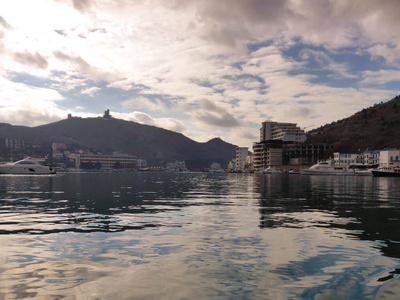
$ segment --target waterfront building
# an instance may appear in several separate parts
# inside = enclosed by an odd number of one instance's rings
[[[268,140],[270,141],[257,142],[253,143],[253,161],[254,169],[257,170],[268,168],[270,166],[277,166],[282,165],[282,141],[274,140]]]
[[[245,170],[253,170],[254,168],[253,153],[249,152],[246,158],[245,166]]]
[[[349,165],[356,164],[358,161],[360,154],[359,152],[336,152],[333,154],[334,158],[334,164],[337,165]]]
[[[113,169],[117,167],[122,168],[136,168],[136,157],[122,154],[116,155],[110,155],[88,154],[81,154],[76,156],[76,168],[80,168],[83,166],[87,166],[91,164],[93,166],[98,166],[103,169]]]
[[[326,145],[298,144],[283,144],[283,164],[295,165],[299,165],[303,164],[310,165],[315,164],[319,161],[325,158],[326,153],[331,147]]]
[[[143,159],[136,159],[136,164],[138,168],[142,169],[147,168],[147,160]]]
[[[294,123],[282,123],[268,120],[263,122],[260,131],[260,141],[253,143],[253,161],[254,169],[258,170],[266,168],[270,166],[277,166],[283,164],[283,153],[287,153],[290,161],[291,155],[288,151],[284,152],[283,149],[284,145],[290,144],[295,145],[304,143],[306,140],[306,133]]]
[[[395,167],[400,167],[400,150],[396,149],[385,149],[380,151],[379,160],[379,167],[386,167],[384,168],[390,167],[394,168]]]
[[[357,162],[358,164],[369,168],[373,168],[378,166],[379,164],[380,150],[370,150],[368,147],[364,152],[360,154],[358,159]]]
[[[167,171],[176,172],[185,172],[189,170],[186,167],[185,161],[174,161],[176,162],[171,162],[167,163],[166,168]]]
[[[229,160],[228,167],[228,171],[235,171],[236,169],[236,160],[235,158],[233,159],[230,161]]]
[[[306,140],[306,133],[299,127],[294,123],[283,123],[275,122],[268,120],[263,122],[260,131],[260,142],[271,140],[280,140],[285,142],[300,143],[304,143]]]
[[[221,165],[219,163],[213,162],[210,166],[210,167],[209,171],[212,172],[217,172],[221,171]]]
[[[236,147],[236,158],[235,156],[236,164],[236,170],[239,171],[243,171],[245,167],[246,163],[246,159],[248,155],[248,147]]]

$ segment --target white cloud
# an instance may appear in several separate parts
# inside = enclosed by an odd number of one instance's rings
[[[50,89],[38,88],[19,83],[13,83],[7,80],[0,78],[0,118],[1,122],[5,122],[13,124],[32,126],[40,125],[58,120],[65,115],[65,111],[58,108],[56,104],[59,101],[64,99],[60,94],[55,91]]]
[[[355,0],[351,1],[321,1],[291,0],[273,1],[213,0],[130,1],[89,0],[27,1],[0,1],[0,47],[3,102],[19,98],[15,105],[2,106],[2,118],[15,122],[5,112],[18,111],[15,121],[35,124],[63,116],[66,109],[59,109],[58,101],[63,99],[62,94],[73,94],[77,101],[71,101],[71,111],[82,109],[76,108],[80,95],[96,97],[99,106],[107,102],[107,92],[114,90],[122,95],[119,103],[111,103],[115,107],[122,107],[119,117],[187,133],[200,138],[217,134],[224,139],[233,139],[243,145],[246,135],[250,144],[252,137],[250,124],[261,123],[267,117],[279,121],[297,122],[302,126],[319,125],[342,118],[376,102],[390,98],[399,92],[383,88],[372,89],[371,86],[400,81],[399,68],[400,26],[400,7],[396,1]],[[368,53],[375,62],[384,61],[386,70],[354,70],[346,58],[336,59],[345,52],[365,58]],[[308,69],[311,60],[316,62],[315,70],[329,73],[327,80],[353,80],[353,87],[334,88],[327,83],[316,83],[317,75]],[[32,86],[11,82],[33,75]],[[305,46],[297,55],[285,52],[293,46]],[[160,113],[170,118],[154,118],[139,111]],[[37,82],[44,82],[42,89],[33,86]],[[29,110],[35,116],[23,117]],[[108,87],[100,90],[99,82]]]
[[[120,113],[114,112],[112,113],[113,117],[124,120],[137,122],[143,124],[154,126],[182,133],[183,133],[187,130],[181,121],[171,118],[154,118],[149,115],[145,113],[136,111],[137,112],[125,113]]]
[[[84,95],[89,95],[87,96],[94,97],[101,89],[102,88],[94,87],[89,87],[91,88],[86,88],[82,90],[81,91],[80,93]]]
[[[133,108],[149,110],[150,111],[164,111],[166,110],[166,106],[164,102],[157,98],[154,102],[147,98],[142,96],[138,96],[122,102],[122,105],[127,108],[133,107]]]
[[[366,51],[370,53],[373,59],[383,58],[384,59],[390,64],[397,63],[397,67],[399,65],[400,55],[400,45],[397,45],[397,47],[389,47],[388,45],[384,44],[376,44],[366,50]]]

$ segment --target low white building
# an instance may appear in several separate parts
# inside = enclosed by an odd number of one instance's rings
[[[117,165],[122,168],[136,168],[136,156],[125,155],[121,154],[122,155],[106,155],[90,154],[85,155],[77,155],[76,160],[76,168],[80,168],[84,166],[95,165],[99,165],[103,169],[113,169]]]
[[[347,165],[356,164],[358,161],[360,154],[361,153],[354,152],[356,153],[340,152],[335,152],[334,155],[334,164],[337,165]]]
[[[396,149],[386,149],[380,151],[379,162],[379,167],[400,167],[400,150]]]
[[[370,150],[369,148],[359,155],[359,158],[357,162],[362,165],[368,166],[369,167],[373,167],[378,165],[379,164],[380,150]]]

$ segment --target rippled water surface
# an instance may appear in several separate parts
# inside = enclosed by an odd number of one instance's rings
[[[171,173],[66,173],[53,176],[28,176],[0,175],[0,299],[275,299],[397,299],[400,291],[400,178],[391,178],[241,174]]]

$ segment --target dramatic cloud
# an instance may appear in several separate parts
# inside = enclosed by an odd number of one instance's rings
[[[15,60],[16,61],[22,64],[36,68],[42,69],[46,69],[48,65],[47,59],[42,56],[38,53],[32,54],[28,52],[20,53],[16,52],[13,56]]]
[[[400,7],[397,0],[347,0],[341,1],[319,0],[170,0],[166,1],[154,0],[139,1],[133,0],[22,0],[0,2],[0,76],[2,88],[0,92],[0,122],[33,125],[63,118],[67,110],[74,115],[89,116],[109,108],[113,116],[182,132],[200,141],[216,136],[235,144],[249,147],[258,137],[258,126],[266,120],[298,123],[299,127],[316,127],[348,116],[365,107],[390,99],[399,94],[400,74]],[[19,99],[14,106],[10,104],[13,99]]]
[[[195,118],[205,125],[209,126],[226,127],[236,127],[240,125],[240,123],[235,117],[228,113],[226,111],[224,108],[218,106],[210,101],[206,99],[202,99],[198,102],[200,110],[195,112]]]

